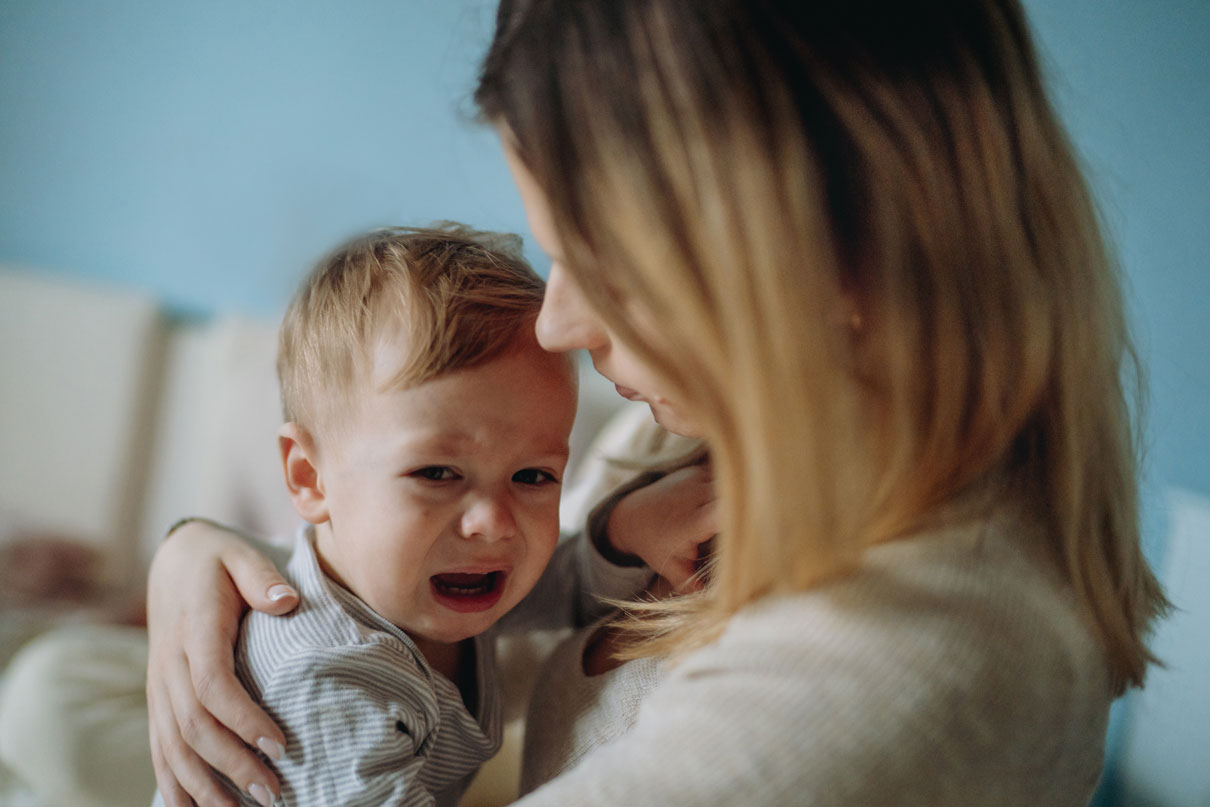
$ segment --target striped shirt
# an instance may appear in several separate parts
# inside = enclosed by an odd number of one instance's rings
[[[322,574],[313,547],[313,527],[306,525],[297,537],[294,553],[283,573],[302,595],[299,608],[283,618],[250,612],[244,620],[237,648],[236,672],[241,681],[286,734],[286,758],[272,763],[282,783],[282,802],[290,807],[317,805],[455,805],[472,776],[501,746],[501,721],[493,642],[486,634],[474,638],[478,714],[469,713],[455,684],[432,669],[406,632],[378,615],[357,597]],[[257,802],[230,786],[243,805],[254,807]]]
[[[262,546],[301,595],[300,605],[288,615],[276,618],[251,611],[245,618],[235,652],[238,677],[287,735],[287,759],[269,762],[283,784],[282,806],[454,804],[481,764],[499,749],[501,730],[500,689],[495,664],[495,640],[500,634],[588,625],[609,610],[601,598],[627,599],[643,589],[651,578],[647,568],[614,566],[581,534],[565,537],[530,594],[488,631],[474,639],[479,714],[469,714],[455,685],[431,669],[408,636],[321,572],[311,543],[312,527],[303,524],[290,557],[277,546]],[[244,807],[260,807],[253,799],[215,772]],[[158,790],[152,807],[165,805]]]

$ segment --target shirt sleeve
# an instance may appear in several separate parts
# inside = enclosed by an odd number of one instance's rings
[[[349,647],[308,649],[291,656],[276,669],[262,691],[262,704],[286,733],[286,757],[273,763],[282,784],[283,800],[290,806],[337,804],[353,807],[376,805],[406,806],[434,804],[434,797],[420,780],[438,724],[438,704],[433,686],[408,651],[387,640]]]

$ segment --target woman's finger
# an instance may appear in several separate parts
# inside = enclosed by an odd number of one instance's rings
[[[271,561],[261,553],[241,543],[237,545],[225,547],[221,555],[221,561],[243,600],[255,610],[274,615],[284,614],[296,607],[299,601],[297,591],[289,585]]]
[[[698,506],[694,514],[694,533],[699,536],[707,536],[699,543],[705,543],[713,539],[719,533],[719,509],[717,500],[712,498]]]
[[[149,726],[149,734],[152,762],[158,789],[160,796],[166,807],[194,807],[193,801],[178,784],[166,759],[160,745],[156,728],[153,719]],[[151,695],[149,691],[147,700],[151,703]]]
[[[657,566],[652,567],[654,571],[668,583],[672,590],[683,593],[694,589],[689,585],[695,573],[696,546],[682,547],[683,551],[678,554],[667,557]]]
[[[180,798],[180,790],[204,807],[234,803],[211,769],[211,765],[246,792],[254,783],[263,803],[269,792],[279,792],[277,778],[250,746],[279,757],[284,738],[279,729],[250,698],[234,675],[233,650],[245,604],[224,563],[232,563],[246,584],[248,576],[268,578],[255,550],[238,551],[243,542],[202,524],[189,535],[175,535],[157,551],[149,579],[149,625],[148,706],[156,740],[157,774],[165,798]]]
[[[173,712],[170,698],[157,681],[148,680],[149,728],[153,766],[161,796],[168,807],[192,807],[196,804],[202,807],[228,807],[237,803],[219,786],[208,766],[190,749],[178,732],[177,717]]]
[[[174,702],[188,706],[195,697],[201,708],[219,724],[232,732],[247,745],[242,750],[250,759],[256,757],[248,748],[257,748],[272,758],[281,758],[285,739],[280,729],[251,697],[235,676],[233,650],[237,634],[228,627],[232,623],[222,615],[237,604],[229,604],[208,616],[200,615],[183,641],[189,670],[188,693],[181,693]],[[217,759],[210,758],[201,747],[198,752],[223,773],[229,775],[235,773]],[[206,731],[201,731],[200,740],[208,740]]]
[[[225,789],[220,786],[211,768],[220,772],[246,792],[257,794],[256,784],[262,792],[280,793],[278,780],[271,770],[234,734],[214,718],[193,696],[193,680],[189,676],[188,685],[173,686],[167,694],[172,719],[163,724],[161,745],[176,778],[182,787],[203,807],[209,807],[210,803],[226,805],[234,803]]]

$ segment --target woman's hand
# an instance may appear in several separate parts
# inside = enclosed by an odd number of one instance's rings
[[[717,507],[710,464],[702,463],[679,468],[645,486],[636,489],[618,501],[609,517],[608,528],[609,543],[619,552],[636,556],[670,584],[674,590],[682,592],[701,587],[703,578],[697,574],[704,545],[718,532]]]
[[[152,757],[160,793],[168,807],[189,807],[195,799],[198,805],[235,805],[235,801],[223,790],[209,766],[214,767],[263,804],[269,805],[280,789],[276,776],[248,746],[256,747],[271,757],[281,757],[284,734],[250,698],[234,675],[233,651],[242,615],[247,606],[272,614],[286,613],[298,604],[297,593],[288,586],[270,560],[251,547],[240,537],[205,521],[191,521],[178,528],[158,549],[150,570],[148,588],[149,656],[147,690]]]

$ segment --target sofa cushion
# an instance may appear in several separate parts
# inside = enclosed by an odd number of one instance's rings
[[[0,383],[0,512],[5,522],[25,532],[42,531],[85,542],[103,551],[105,575],[116,582],[142,576],[134,561],[141,489],[164,325],[153,299],[141,294],[98,288],[0,266]]]

